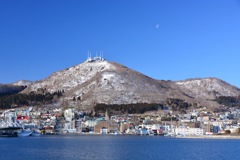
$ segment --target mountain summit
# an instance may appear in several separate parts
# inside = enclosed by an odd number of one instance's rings
[[[90,107],[90,108],[99,103],[110,104],[122,104],[145,103],[162,103],[170,98],[181,99],[190,103],[199,103],[204,105],[208,105],[207,101],[211,98],[215,98],[217,96],[237,96],[240,94],[240,90],[220,80],[212,78],[206,79],[195,79],[175,82],[171,81],[156,80],[146,76],[136,71],[130,69],[122,65],[104,60],[102,57],[97,57],[93,58],[88,58],[85,62],[52,74],[47,78],[30,84],[23,92],[28,92],[42,90],[47,91],[52,93],[58,91],[64,91],[64,96],[62,100],[70,102],[72,105]]]
[[[82,105],[93,105],[98,103],[113,104],[120,104],[143,103],[159,103],[163,101],[168,97],[176,98],[179,97],[186,97],[178,91],[177,86],[174,82],[168,81],[158,81],[144,75],[119,64],[115,63],[109,62],[99,57],[95,57],[94,59],[90,59],[80,64],[55,73],[54,73],[47,78],[36,82],[29,86],[24,92],[36,91],[42,89],[52,93],[60,90],[60,91],[64,90],[65,100],[71,100],[76,99],[80,101]]]

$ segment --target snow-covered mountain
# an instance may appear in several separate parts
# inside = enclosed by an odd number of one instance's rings
[[[203,79],[190,79],[183,81],[179,81],[175,83],[185,92],[191,93],[191,96],[197,98],[197,97],[201,98],[210,99],[214,99],[219,96],[236,96],[240,94],[240,89],[229,84],[219,79],[215,78],[207,78]]]
[[[33,83],[32,81],[24,80],[20,80],[14,83],[13,84],[13,85],[18,86],[27,86]]]
[[[182,94],[175,89],[176,87],[175,83],[170,81],[158,81],[148,77],[138,72],[132,70],[126,67],[116,63],[109,62],[105,60],[101,59],[95,60],[88,60],[80,64],[55,73],[47,78],[40,81],[34,83],[27,88],[24,92],[35,91],[41,88],[50,92],[60,91],[64,90],[65,100],[70,100],[77,99],[81,105],[93,105],[97,103],[116,104],[120,104],[139,103],[143,102],[147,103],[151,103],[164,101],[165,98],[169,97],[176,98],[180,96],[187,97]]]
[[[52,74],[47,78],[30,84],[23,92],[27,93],[31,91],[35,91],[42,89],[50,92],[63,91],[64,89],[64,96],[61,101],[72,103],[71,105],[89,107],[91,107],[98,103],[113,104],[149,103],[159,103],[163,102],[168,98],[176,98],[184,100],[191,103],[197,103],[203,105],[209,105],[210,102],[213,107],[216,103],[207,100],[213,99],[217,96],[223,95],[224,96],[236,96],[240,95],[240,90],[220,80],[214,78],[200,79],[195,79],[175,82],[171,81],[161,81],[153,79],[119,64],[107,61],[99,57],[95,57],[95,59],[90,58],[86,61],[80,64]]]
[[[236,97],[240,95],[240,89],[236,87],[229,84],[228,83],[216,78],[206,78],[198,79],[200,78],[196,79],[190,79],[176,82],[176,83],[182,91],[183,92],[187,94],[191,97],[192,97],[194,101],[202,106],[206,106],[209,108],[221,109],[222,105],[219,105],[215,100],[217,97],[222,96],[229,96]]]

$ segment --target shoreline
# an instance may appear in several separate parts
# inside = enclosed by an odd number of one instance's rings
[[[202,136],[188,136],[176,137],[174,138],[179,138],[194,139],[240,139],[240,136],[234,135],[204,135]]]
[[[240,139],[240,135],[208,135],[196,136],[190,135],[192,136],[172,136],[174,137],[169,136],[153,135],[155,136],[143,135],[127,134],[106,134],[92,133],[88,134],[90,133],[68,133],[66,134],[52,134],[52,135],[59,136],[141,136],[158,137],[173,138],[190,139],[237,139],[235,140]],[[51,136],[51,135],[47,135],[50,136]]]

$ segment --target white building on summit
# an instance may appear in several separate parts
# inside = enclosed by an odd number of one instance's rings
[[[97,54],[96,56],[92,58],[91,54],[92,53],[88,54],[87,62],[93,62],[100,61],[104,61],[103,55],[101,52],[99,57]]]

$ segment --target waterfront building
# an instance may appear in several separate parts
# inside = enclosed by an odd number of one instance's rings
[[[95,133],[99,133],[103,132],[102,128],[103,130],[104,128],[104,132],[107,131],[107,133],[111,133],[118,132],[118,124],[116,122],[110,121],[102,121],[100,122],[96,125],[94,127],[94,131]]]
[[[64,111],[64,113],[65,121],[66,119],[63,131],[65,132],[65,131],[69,133],[75,133],[76,131],[75,125],[76,123],[75,124],[74,113],[74,109],[71,108]]]
[[[147,135],[148,134],[148,130],[145,128],[140,128],[136,130],[136,133],[140,135]]]
[[[121,122],[120,125],[120,133],[133,134],[135,134],[136,133],[134,124],[129,122]]]
[[[175,134],[178,135],[185,135],[183,136],[187,135],[185,136],[194,135],[200,136],[203,135],[203,129],[199,128],[192,128],[181,126],[176,128],[175,129]]]

